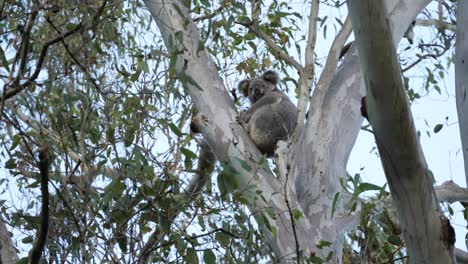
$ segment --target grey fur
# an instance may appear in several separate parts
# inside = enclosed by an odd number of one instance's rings
[[[297,116],[297,110],[295,106],[287,96],[277,88],[278,78],[278,74],[273,71],[267,71],[260,77],[244,80],[239,83],[238,88],[243,95],[249,98],[252,104],[251,108],[240,115],[239,122],[247,131],[254,142],[261,152],[269,157],[273,156],[274,151],[276,144],[279,140],[285,140],[292,135],[296,126]]]

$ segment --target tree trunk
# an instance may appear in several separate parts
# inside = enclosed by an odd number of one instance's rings
[[[463,26],[457,26],[456,29],[455,63],[455,73],[456,95],[456,101],[458,116],[464,162],[466,182],[468,186],[468,109],[468,102],[467,98],[468,86],[468,29],[466,26],[468,23],[468,3],[465,1],[458,1],[457,12],[457,25],[465,25]]]
[[[411,263],[455,263],[453,251],[454,237],[454,231],[440,209],[434,190],[432,173],[428,168],[417,135],[403,83],[399,64],[386,9],[383,2],[372,0],[347,1],[349,7],[367,89],[366,98],[367,111],[373,131],[393,200],[403,232]]]

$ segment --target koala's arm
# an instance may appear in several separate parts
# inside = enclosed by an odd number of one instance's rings
[[[272,105],[278,103],[282,100],[281,95],[275,93],[271,93],[264,96],[259,100],[252,105],[247,111],[241,114],[241,118],[244,122],[248,123],[250,120],[252,116],[258,109],[263,107],[267,105]]]

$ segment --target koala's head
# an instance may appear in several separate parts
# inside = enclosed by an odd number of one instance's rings
[[[262,76],[255,78],[247,79],[240,82],[238,86],[239,91],[246,97],[248,97],[252,104],[254,103],[264,96],[268,92],[274,91],[278,88],[276,87],[279,78],[277,72],[269,70],[265,72]]]

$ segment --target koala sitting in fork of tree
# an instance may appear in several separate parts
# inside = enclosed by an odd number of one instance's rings
[[[297,110],[295,106],[288,97],[288,96],[277,88],[278,78],[278,74],[274,71],[268,70],[262,76],[241,81],[238,86],[239,91],[246,97],[248,97],[252,105],[248,110],[240,114],[239,122],[246,130],[255,144],[261,152],[269,157],[273,156],[276,145],[279,140],[285,140],[292,135],[296,126],[297,118]]]

